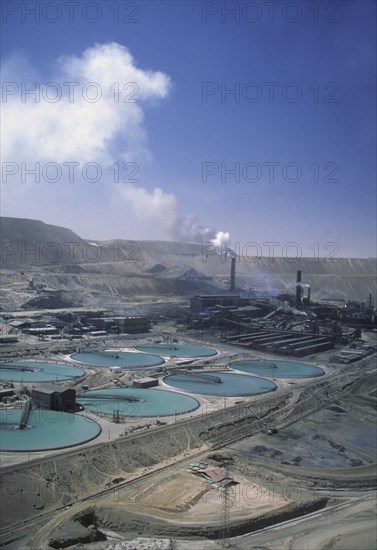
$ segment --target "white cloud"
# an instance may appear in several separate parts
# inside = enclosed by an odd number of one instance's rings
[[[117,198],[121,198],[120,204],[128,204],[132,207],[132,211],[139,222],[146,221],[153,221],[159,224],[166,234],[172,233],[178,216],[178,204],[175,195],[171,193],[166,193],[159,188],[155,188],[153,191],[149,191],[144,188],[126,184],[118,188]]]
[[[228,240],[230,235],[201,225],[195,216],[182,216],[176,196],[157,187],[151,190],[132,183],[114,184],[114,175],[108,168],[116,162],[149,162],[151,158],[144,123],[145,105],[159,101],[168,96],[171,85],[169,77],[162,72],[140,69],[127,48],[117,43],[95,44],[78,56],[60,56],[49,79],[39,79],[40,101],[36,101],[33,95],[24,93],[23,88],[33,89],[38,79],[30,67],[25,81],[25,60],[16,55],[8,59],[5,65],[4,80],[9,83],[6,89],[10,92],[3,103],[2,146],[3,163],[16,163],[18,170],[15,175],[2,180],[2,194],[5,216],[36,217],[50,223],[65,225],[91,238],[129,237],[131,231],[132,238],[148,238],[157,239],[161,238],[201,242],[219,238]],[[37,184],[34,176],[26,176],[26,183],[22,183],[21,162],[31,169],[38,162],[42,170],[46,163],[57,163],[63,170],[62,180],[54,183],[45,180],[42,173],[41,183]],[[96,162],[102,169],[102,180],[98,183],[85,182],[82,177],[82,167],[89,162]],[[75,169],[75,180],[68,182],[69,170],[63,163],[80,163]],[[59,101],[51,102],[58,92],[63,94]],[[105,225],[110,227],[104,232]]]
[[[3,105],[3,159],[13,160],[15,152],[22,150],[23,158],[57,162],[71,161],[86,162],[97,161],[108,162],[114,152],[126,159],[136,161],[148,155],[145,132],[143,128],[143,105],[147,100],[167,97],[170,78],[161,72],[144,71],[136,66],[134,59],[126,48],[116,43],[111,43],[88,48],[81,57],[62,57],[58,60],[52,86],[45,82],[38,82],[37,87],[40,91],[40,101],[36,102],[35,96],[25,93],[23,86],[28,89],[35,88],[35,82],[24,83],[17,75],[13,81],[19,92],[6,97],[7,101]],[[113,141],[122,139],[122,148],[118,151],[112,151]],[[50,102],[61,94],[62,98],[56,102]],[[9,65],[6,73],[10,77]]]

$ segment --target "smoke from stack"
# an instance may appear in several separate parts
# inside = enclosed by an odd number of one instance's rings
[[[302,272],[299,270],[297,271],[296,284],[296,307],[298,307],[302,305],[302,297],[304,292],[303,288],[307,288],[307,295],[306,299],[304,296],[304,301],[305,305],[310,303],[311,293],[311,288],[309,284],[307,283],[302,283],[301,280],[301,276]]]

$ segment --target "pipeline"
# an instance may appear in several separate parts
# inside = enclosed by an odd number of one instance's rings
[[[26,396],[26,401],[23,407],[22,413],[19,426],[19,429],[25,429],[27,424],[27,421],[29,417],[32,407],[32,403],[30,398]]]

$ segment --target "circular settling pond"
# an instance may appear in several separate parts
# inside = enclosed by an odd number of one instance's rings
[[[216,372],[211,374],[203,373],[193,373],[187,374],[176,374],[167,376],[162,380],[167,384],[178,389],[193,393],[211,395],[234,396],[244,396],[261,394],[276,390],[277,388],[276,384],[266,379],[242,375]]]
[[[234,370],[249,374],[266,376],[272,378],[304,378],[323,376],[325,373],[323,369],[319,367],[304,363],[287,361],[263,360],[243,360],[232,362],[227,366]]]
[[[85,352],[72,354],[71,359],[78,362],[94,366],[102,367],[119,366],[127,369],[131,369],[146,367],[152,367],[160,365],[164,363],[164,361],[160,356],[148,354],[132,352],[110,351],[102,351],[100,352]]]
[[[204,346],[198,346],[181,343],[174,343],[170,344],[164,343],[159,344],[150,344],[136,347],[137,350],[148,353],[155,353],[167,357],[195,358],[196,357],[209,357],[217,354],[216,350],[212,348]]]
[[[85,371],[81,368],[70,366],[63,364],[43,362],[26,361],[24,362],[12,362],[0,363],[0,380],[18,382],[22,382],[26,384],[30,382],[43,382],[68,380],[85,375]]]
[[[33,409],[28,418],[26,427],[20,431],[19,427],[22,411],[22,409],[2,409],[0,412],[0,450],[20,452],[27,451],[40,451],[58,449],[79,445],[95,438],[101,433],[101,428],[99,424],[93,420],[80,415],[58,411],[45,410],[41,409]]]
[[[199,402],[192,397],[174,392],[168,391],[150,389],[128,388],[108,388],[110,389],[94,390],[81,393],[77,398],[77,402],[89,410],[97,414],[112,415],[118,411],[120,416],[133,417],[145,417],[166,416],[191,412],[199,407]]]

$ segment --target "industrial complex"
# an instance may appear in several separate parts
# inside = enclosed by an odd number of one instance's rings
[[[186,291],[152,300],[151,296],[119,304],[103,296],[93,305],[80,303],[67,305],[75,297],[36,282],[50,267],[24,269],[24,277],[34,281],[26,286],[8,271],[3,292],[7,292],[8,305],[1,312],[0,365],[0,443],[2,490],[2,514],[1,543],[4,548],[57,548],[201,550],[220,548],[309,548],[311,537],[316,537],[315,548],[350,548],[359,539],[359,548],[373,549],[377,449],[375,439],[377,319],[373,292],[365,292],[365,300],[322,298],[314,277],[302,269],[291,270],[282,288],[249,284],[233,255],[225,265],[229,281],[210,288],[208,278],[188,276]],[[319,532],[319,526],[331,516],[332,528]],[[16,295],[11,308],[9,293]],[[24,306],[18,303],[23,292]]]

